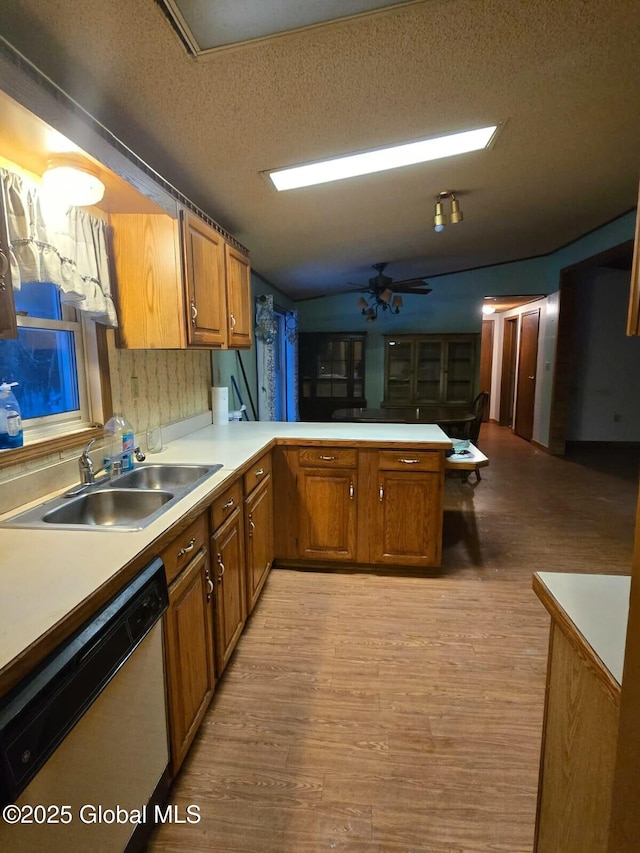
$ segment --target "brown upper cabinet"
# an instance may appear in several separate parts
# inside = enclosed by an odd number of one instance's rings
[[[214,349],[251,347],[250,284],[249,259],[205,221],[185,208],[181,208],[179,221],[165,214],[113,214],[109,217],[112,228],[113,257],[120,324],[118,338],[120,347],[135,349],[179,349],[198,347]]]

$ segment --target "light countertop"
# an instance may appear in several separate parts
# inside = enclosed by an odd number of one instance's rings
[[[425,443],[436,449],[451,447],[451,442],[440,428],[434,425],[329,423],[238,422],[220,426],[209,426],[166,445],[162,452],[147,456],[148,463],[176,463],[223,464],[223,469],[214,474],[142,531],[108,530],[54,530],[0,528],[0,671],[104,584],[198,503],[220,486],[275,438],[297,441],[373,442],[388,445],[400,444],[414,446]]]
[[[558,606],[573,624],[584,640],[592,649],[618,684],[622,683],[630,589],[630,576],[541,572],[535,574],[543,588],[543,595],[537,593],[553,617],[553,605]],[[546,595],[551,596],[551,603],[546,600]]]

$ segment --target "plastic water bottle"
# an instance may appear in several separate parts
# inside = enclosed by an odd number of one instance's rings
[[[123,415],[115,414],[107,421],[104,427],[105,436],[110,440],[110,451],[109,460],[116,458],[121,458],[122,465],[121,470],[123,473],[134,468],[134,456],[135,440],[133,428],[129,421]],[[107,470],[111,469],[109,464]]]
[[[0,385],[0,449],[11,449],[23,446],[23,432],[20,408],[16,398],[11,389],[19,383],[15,382],[8,383],[3,381]]]

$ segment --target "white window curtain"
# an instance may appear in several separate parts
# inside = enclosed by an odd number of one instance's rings
[[[13,289],[19,290],[23,283],[40,282],[52,282],[59,288],[62,301],[70,304],[110,327],[117,327],[117,315],[111,292],[105,223],[79,207],[55,208],[47,204],[40,188],[29,180],[5,169],[0,169],[0,178],[7,223]]]

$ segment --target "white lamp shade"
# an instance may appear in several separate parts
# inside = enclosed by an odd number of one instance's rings
[[[69,205],[78,206],[88,206],[98,203],[104,196],[105,186],[98,176],[97,170],[76,158],[65,158],[61,157],[49,161],[47,169],[43,175],[43,187],[51,198]]]

